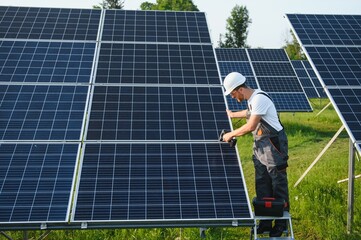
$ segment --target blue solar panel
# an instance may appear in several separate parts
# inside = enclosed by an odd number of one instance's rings
[[[361,45],[361,24],[360,26],[361,19],[361,15],[322,15],[300,14],[287,14],[287,16],[303,45]]]
[[[67,9],[45,8],[8,7],[0,6],[0,38],[15,39],[30,39],[75,40],[91,40],[95,41],[97,38],[101,11],[95,9],[91,10],[87,9]]]
[[[341,117],[347,124],[356,140],[361,140],[361,89],[329,89],[329,91],[335,104],[342,116]]]
[[[221,130],[229,128],[229,122],[225,110],[223,91],[221,87],[165,87],[131,86],[95,86],[93,96],[88,129],[87,140],[187,140],[216,140]]]
[[[72,193],[72,185],[76,163],[79,144],[6,144],[2,143],[0,147],[0,222],[3,226],[7,223],[21,222],[23,224],[29,222],[66,222],[69,214],[70,200]]]
[[[302,60],[291,60],[292,64],[299,79],[304,90],[306,94],[309,98],[322,98],[327,97],[324,92],[322,87],[313,70],[311,66],[308,61]]]
[[[274,93],[273,97],[276,105],[278,111],[312,111],[311,107],[301,86],[298,78],[293,67],[292,67],[284,49],[227,49],[217,48],[216,51],[218,62],[218,64],[221,74],[223,80],[227,74],[234,71],[242,73],[246,78],[246,84],[254,89],[260,88],[270,94]],[[228,108],[233,111],[242,110],[247,108],[246,103],[239,103],[228,95],[226,98]]]
[[[251,66],[252,65],[248,62],[236,62],[222,61],[224,62],[219,61],[218,64],[220,70],[221,76],[226,76],[231,72],[241,72],[242,74],[243,75],[247,77],[250,76],[254,76]]]
[[[259,61],[263,61],[270,62],[268,61],[277,62],[289,62],[289,59],[285,53],[284,49],[247,49],[247,51],[249,55],[250,60],[253,62]]]
[[[100,51],[99,61],[97,69],[96,83],[109,83],[156,84],[215,84],[220,85],[220,81],[214,56],[212,45],[197,45],[157,44],[138,44],[116,43],[102,43]]]
[[[225,61],[249,61],[249,59],[246,52],[246,49],[236,48],[216,48],[215,50],[218,62]]]
[[[126,222],[130,220],[139,225],[146,225],[156,221],[158,225],[167,225],[170,221],[178,219],[183,220],[205,220],[216,221],[222,219],[247,219],[251,218],[247,203],[247,199],[242,193],[245,189],[236,153],[228,144],[209,143],[153,144],[138,144],[86,144],[75,212],[74,221],[117,221]]]
[[[27,41],[0,41],[0,81],[7,82],[20,82],[47,83],[51,82],[64,83],[89,83],[95,51],[95,43],[67,42],[49,42]]]
[[[200,12],[181,12],[149,11],[133,11],[129,10],[125,11],[110,10],[106,10],[105,14],[104,25],[102,37],[102,41],[129,42],[159,42],[168,43],[172,42],[183,43],[211,43],[208,27],[204,13]],[[113,25],[116,24],[116,29]]]
[[[88,87],[83,86],[29,85],[0,85],[0,140],[7,140],[80,140],[83,121],[85,114],[85,104],[87,99]]]
[[[320,81],[332,102],[336,110],[347,130],[352,141],[360,152],[361,150],[356,142],[361,141],[360,122],[360,112],[361,76],[361,15],[309,15],[287,14],[287,17],[290,22],[297,37],[301,42],[310,62],[316,71]]]
[[[311,47],[306,47],[306,51],[307,51],[323,81],[325,85],[330,86],[357,86],[361,85],[361,63],[360,59],[361,53],[361,47],[332,47],[317,46],[313,47],[309,46]]]

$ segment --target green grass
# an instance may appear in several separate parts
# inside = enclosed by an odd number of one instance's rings
[[[346,229],[347,219],[347,182],[338,184],[337,181],[348,177],[348,166],[349,138],[345,130],[341,134],[303,180],[296,188],[292,187],[306,170],[342,125],[337,115],[331,106],[318,116],[315,115],[329,102],[325,100],[314,100],[312,103],[314,111],[310,113],[281,113],[280,117],[285,127],[289,141],[289,156],[290,154],[288,173],[291,208],[293,226],[296,239],[324,239],[351,240],[361,239],[361,179],[355,180],[355,195],[353,233],[348,235]],[[158,229],[128,229],[106,230],[77,230],[53,231],[47,239],[143,239],[156,240],[160,239],[171,240],[201,239],[198,228],[168,228]],[[252,135],[247,135],[238,139],[238,146],[243,169],[250,198],[255,197],[254,184],[254,172],[252,158]],[[250,239],[250,229],[243,227],[224,228],[220,227],[206,229],[206,240],[223,239],[227,240],[240,239]],[[22,232],[6,232],[10,235],[18,238],[22,237]],[[361,163],[356,160],[356,175],[361,173]],[[29,232],[29,237],[39,236],[41,231]],[[239,127],[243,122],[234,121],[235,127]]]

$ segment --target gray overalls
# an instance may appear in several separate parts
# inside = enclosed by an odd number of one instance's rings
[[[253,151],[253,158],[255,170],[255,177],[256,193],[258,198],[269,197],[280,198],[284,199],[287,204],[285,210],[289,211],[289,203],[288,184],[286,168],[288,167],[287,161],[288,159],[288,141],[284,129],[277,131],[262,119],[261,120],[257,127],[253,133],[254,140]],[[262,92],[257,93],[269,97],[266,93]]]

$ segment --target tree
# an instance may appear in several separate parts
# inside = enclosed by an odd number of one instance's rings
[[[292,36],[292,41],[290,41],[286,39],[285,41],[286,45],[282,47],[286,50],[286,51],[291,61],[292,60],[306,60],[305,54],[303,52],[301,47],[292,31],[290,29],[290,32]]]
[[[227,31],[225,35],[225,42],[222,41],[223,36],[220,34],[219,47],[224,48],[240,48],[249,47],[246,43],[248,32],[248,27],[252,22],[249,16],[248,9],[244,6],[235,5],[231,12],[231,16],[227,19],[227,23],[226,28]]]
[[[98,5],[94,5],[93,8],[102,9],[123,9],[125,0],[102,0],[102,2]]]
[[[144,2],[139,7],[143,10],[163,10],[182,11],[199,11],[199,10],[192,0],[157,0],[156,3]]]

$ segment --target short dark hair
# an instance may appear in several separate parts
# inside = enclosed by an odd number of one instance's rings
[[[245,84],[247,83],[244,83],[240,85],[235,88],[234,89],[234,90],[238,90],[240,88],[247,88],[249,87]]]

